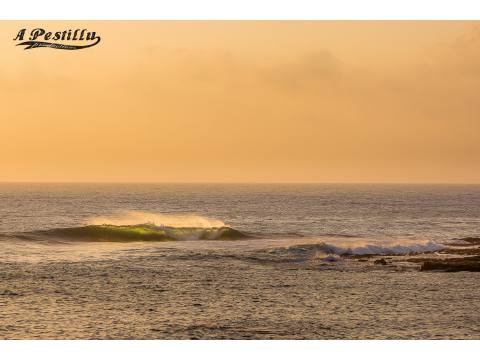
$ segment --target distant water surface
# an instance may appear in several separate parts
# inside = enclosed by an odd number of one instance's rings
[[[296,236],[312,237],[333,236],[384,239],[419,239],[442,240],[478,234],[480,226],[480,185],[340,185],[246,184],[242,185],[212,184],[14,184],[2,183],[0,187],[0,234],[17,234],[23,232],[79,226],[84,224],[90,218],[110,215],[120,211],[141,211],[164,214],[193,214],[219,220],[238,230],[260,234],[267,237]]]

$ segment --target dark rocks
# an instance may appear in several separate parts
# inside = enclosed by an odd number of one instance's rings
[[[433,271],[456,272],[463,271],[480,272],[480,256],[473,256],[475,257],[455,258],[451,259],[433,260],[429,260],[424,262],[421,267],[420,271]]]
[[[377,265],[387,265],[387,261],[386,260],[382,258],[383,259],[378,259],[374,261],[374,264]]]

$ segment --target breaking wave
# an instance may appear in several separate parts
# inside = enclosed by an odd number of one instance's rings
[[[65,239],[77,239],[101,241],[164,241],[187,240],[231,240],[245,238],[248,236],[241,232],[227,226],[206,228],[198,227],[175,227],[157,226],[153,224],[125,225],[115,225],[106,224],[102,225],[91,225],[67,228],[60,228],[33,232],[33,235],[42,236],[55,237]]]
[[[345,255],[349,254],[354,255],[374,255],[378,254],[383,255],[394,254],[399,255],[403,254],[420,253],[432,252],[440,250],[444,248],[444,246],[430,241],[423,243],[397,244],[386,245],[368,244],[352,247],[345,248],[329,244],[325,244],[324,249],[330,253],[341,255]]]
[[[292,246],[282,250],[288,253],[300,256],[314,256],[319,253],[322,254],[329,254],[342,256],[369,255],[394,255],[413,254],[434,252],[444,249],[446,246],[430,241],[425,242],[409,243],[401,244],[397,243],[385,244],[350,244],[336,245],[325,243],[298,245]]]
[[[31,232],[23,235],[25,237],[42,237],[54,238],[99,241],[164,241],[187,240],[230,240],[247,238],[247,235],[228,226],[222,221],[195,215],[167,215],[143,212],[123,212],[109,217],[96,217],[87,220],[84,226],[51,229]]]

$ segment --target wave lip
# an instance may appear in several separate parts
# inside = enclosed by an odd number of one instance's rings
[[[34,232],[35,235],[68,239],[99,241],[165,241],[188,240],[232,240],[245,238],[249,237],[238,230],[226,226],[205,228],[203,227],[179,227],[157,226],[153,224],[123,225],[116,225],[104,224],[102,225],[89,225],[77,227],[63,228],[59,228]]]

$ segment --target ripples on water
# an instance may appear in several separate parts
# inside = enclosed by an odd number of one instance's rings
[[[2,308],[1,338],[434,338],[480,338],[478,297],[480,293],[478,273],[420,273],[399,259],[395,265],[375,266],[373,260],[355,261],[342,257],[345,253],[359,255],[436,251],[454,238],[480,235],[480,186],[412,185],[295,185],[51,184],[0,184],[0,244],[1,248],[0,301]],[[105,222],[120,225],[138,225],[138,221],[125,223],[125,211],[147,213],[145,220],[154,222],[154,231],[168,230],[175,241],[89,241],[70,234],[85,234],[84,226]],[[246,234],[246,238],[231,240],[206,238],[201,226],[231,228]]]

